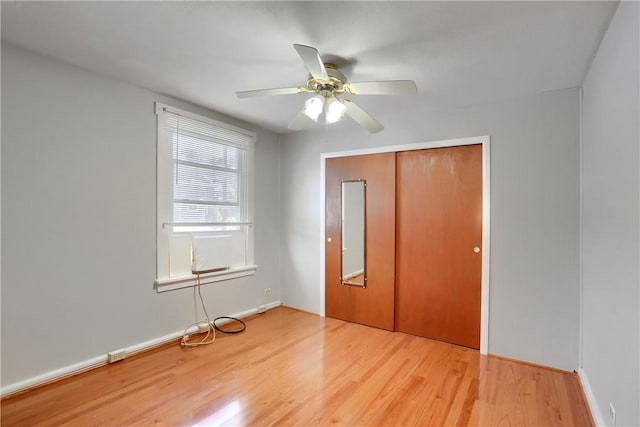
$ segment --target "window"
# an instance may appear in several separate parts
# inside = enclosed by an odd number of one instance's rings
[[[253,157],[255,133],[161,104],[156,102],[156,112],[158,120],[157,221],[157,290],[164,290],[193,285],[192,262],[195,241],[217,240],[217,245],[208,245],[204,255],[205,261],[217,271],[203,275],[203,283],[238,277],[254,273],[256,267],[253,263],[252,202]]]

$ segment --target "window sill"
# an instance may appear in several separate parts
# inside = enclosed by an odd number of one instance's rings
[[[258,265],[250,265],[248,266],[234,268],[218,272],[208,273],[200,275],[200,282],[202,285],[227,280],[253,275],[255,275]],[[164,292],[184,288],[196,286],[197,275],[189,275],[187,276],[154,280],[155,287],[157,292]]]

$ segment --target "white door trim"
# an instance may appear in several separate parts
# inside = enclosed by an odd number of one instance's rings
[[[482,144],[483,178],[483,205],[482,242],[482,268],[481,293],[480,354],[488,354],[489,314],[490,255],[490,137],[486,136],[474,137],[389,146],[325,153],[321,153],[321,172],[320,176],[321,200],[320,206],[321,210],[320,225],[321,246],[320,250],[321,258],[319,312],[321,316],[325,316],[325,216],[326,190],[325,186],[326,172],[326,159],[330,158],[382,153],[416,150],[477,144]]]

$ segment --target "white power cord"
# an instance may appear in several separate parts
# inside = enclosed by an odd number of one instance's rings
[[[207,330],[206,336],[198,342],[189,342],[189,336],[187,332],[190,328],[194,326],[198,329],[203,322],[199,321],[192,324],[186,327],[184,331],[182,340],[180,341],[180,345],[184,347],[194,347],[202,345],[206,345],[210,344],[214,342],[216,338],[216,332],[211,322],[204,302],[201,293],[201,289],[200,274],[197,274],[196,287],[197,285],[198,294],[202,307],[204,313],[206,318]]]

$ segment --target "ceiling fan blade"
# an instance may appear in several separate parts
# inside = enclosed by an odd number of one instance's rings
[[[237,98],[246,98],[268,96],[280,95],[295,94],[306,92],[306,88],[298,87],[291,87],[289,88],[277,88],[269,89],[255,90],[236,92]]]
[[[384,126],[380,123],[368,113],[356,104],[351,101],[346,99],[342,99],[341,102],[345,105],[346,109],[346,114],[350,116],[352,119],[365,128],[371,133],[376,133],[384,129]]]
[[[291,122],[288,126],[289,129],[294,130],[300,130],[308,128],[314,125],[316,122],[314,121],[305,114],[305,108],[303,108],[296,116]]]
[[[380,81],[358,82],[354,82],[344,85],[348,87],[347,91],[352,94],[361,95],[402,95],[415,94],[417,91],[417,87],[414,81],[408,80],[396,80],[394,81]]]
[[[325,66],[316,48],[298,44],[293,44],[294,47],[304,63],[309,72],[316,80],[325,81],[330,81]]]

